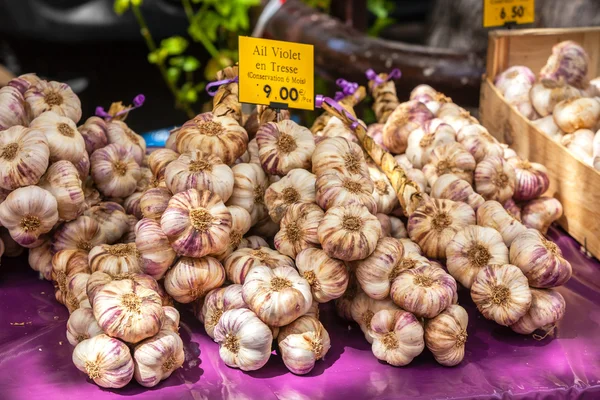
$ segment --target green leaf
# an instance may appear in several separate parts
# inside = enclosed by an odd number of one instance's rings
[[[157,64],[159,60],[159,57],[158,50],[154,50],[156,51],[153,51],[148,54],[148,61],[152,64]]]
[[[203,13],[199,13],[195,15],[191,22],[188,32],[193,39],[199,41],[207,40],[213,42],[217,40],[218,29],[225,21],[219,14],[213,11],[208,11]]]
[[[129,0],[131,1],[131,5],[137,7],[141,6],[143,2],[143,0]]]
[[[121,15],[123,14],[129,9],[130,5],[130,0],[115,0],[113,6],[114,10],[117,15]]]
[[[374,36],[375,37],[379,36],[382,30],[395,22],[395,20],[391,18],[376,18],[374,25],[369,28],[368,33],[370,36]]]
[[[198,95],[196,90],[192,88],[186,92],[185,97],[186,101],[190,103],[195,103],[198,99]]]
[[[189,57],[186,57],[184,63],[183,61],[182,69],[187,72],[191,72],[196,70],[200,67],[200,63],[198,59],[192,56],[187,56]]]
[[[170,82],[175,83],[178,81],[181,74],[181,69],[176,67],[171,67],[167,69],[167,76]]]
[[[180,67],[184,64],[185,60],[185,57],[181,56],[176,56],[178,57],[171,57],[169,60],[169,64],[173,66]]]
[[[169,38],[168,38],[161,41],[161,48],[165,50],[168,55],[177,55],[181,54],[185,51],[188,46],[188,41],[184,38],[180,36],[174,36]]]

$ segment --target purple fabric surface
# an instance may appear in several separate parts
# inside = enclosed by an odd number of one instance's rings
[[[562,232],[551,230],[550,235],[574,266],[574,276],[567,286],[559,289],[566,299],[567,314],[558,327],[555,337],[536,342],[531,336],[522,336],[486,320],[478,314],[466,291],[460,292],[460,302],[469,312],[468,338],[465,359],[459,366],[451,368],[441,367],[426,350],[407,367],[394,368],[375,359],[357,325],[347,323],[338,318],[330,306],[321,310],[323,323],[331,335],[332,346],[324,361],[320,361],[308,376],[295,376],[288,372],[279,356],[273,355],[263,370],[247,373],[226,367],[218,357],[218,346],[205,334],[201,324],[187,311],[182,312],[181,336],[185,343],[186,359],[184,366],[155,388],[146,389],[133,382],[121,390],[100,389],[71,363],[72,348],[66,340],[65,327],[68,316],[67,309],[55,302],[51,283],[37,279],[36,273],[27,267],[25,259],[5,260],[0,272],[0,399],[74,399],[97,400],[115,398],[117,394],[142,399],[166,399],[173,400],[230,398],[235,399],[351,399],[364,398],[387,399],[394,398],[517,399],[600,399],[600,263],[581,254],[577,243]]]

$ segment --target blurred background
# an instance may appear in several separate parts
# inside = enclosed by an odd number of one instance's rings
[[[316,93],[332,94],[336,89],[331,82],[340,77],[365,83],[364,70],[370,67],[380,72],[399,66],[404,75],[398,83],[400,98],[407,98],[410,89],[422,81],[430,84],[466,106],[477,107],[480,78],[484,68],[488,29],[482,27],[482,0],[282,0],[272,1],[250,0],[0,0],[0,87],[13,75],[34,72],[46,79],[68,82],[82,100],[84,118],[93,115],[96,106],[108,108],[114,100],[128,104],[137,94],[144,93],[147,100],[142,111],[131,114],[128,122],[140,133],[177,125],[205,109],[210,98],[205,94],[204,85],[214,79],[217,70],[236,61],[238,35],[260,34],[265,37],[314,44],[317,75]],[[536,0],[536,23],[517,27],[600,26],[600,0]],[[368,109],[362,119],[369,123]]]

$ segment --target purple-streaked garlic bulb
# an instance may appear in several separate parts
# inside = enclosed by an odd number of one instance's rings
[[[563,214],[563,207],[559,200],[551,197],[543,197],[529,201],[523,206],[521,219],[524,225],[530,228],[536,229],[543,234],[545,234],[552,223],[560,218]]]
[[[553,46],[551,55],[542,69],[539,76],[542,81],[559,82],[564,82],[581,89],[587,86],[588,82],[587,77],[589,59],[588,55],[582,46],[573,41],[563,41]]]
[[[515,158],[511,158],[507,162],[514,167],[515,175],[515,187],[513,196],[515,200],[523,201],[535,199],[542,195],[549,188],[549,182],[548,171],[543,165]]]
[[[410,133],[434,117],[433,113],[427,108],[425,104],[415,100],[411,100],[400,104],[389,117],[383,128],[383,137],[384,145],[392,152],[396,154],[400,154],[405,152],[407,146]]]

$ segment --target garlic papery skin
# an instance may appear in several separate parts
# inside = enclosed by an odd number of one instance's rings
[[[143,217],[135,226],[135,245],[140,257],[139,262],[141,271],[157,280],[161,279],[169,268],[172,266],[176,258],[176,253],[172,248],[160,225],[157,221]]]
[[[289,257],[267,247],[260,247],[255,249],[251,248],[241,248],[236,250],[224,260],[224,267],[227,275],[227,279],[232,282],[238,284],[243,284],[250,270],[255,266],[261,265],[271,268],[275,268],[279,266],[286,266],[294,268],[294,261]]]
[[[588,164],[592,163],[593,150],[594,132],[588,129],[579,129],[571,134],[567,134],[562,137],[560,143],[568,149],[573,154]]]
[[[232,194],[234,185],[234,178],[232,170],[217,157],[212,155],[205,154],[198,150],[180,155],[178,159],[168,164],[165,170],[165,182],[170,191],[174,194],[190,189],[204,190],[208,190],[220,196],[222,201],[226,202]]]
[[[287,266],[283,266],[272,269],[266,266],[258,265],[250,270],[244,282],[242,292],[244,301],[252,311],[256,313],[260,319],[270,326],[280,327],[288,324],[305,313],[310,309],[312,302],[311,288],[306,279],[302,278],[294,268]]]
[[[527,278],[529,282],[529,286],[539,288],[549,288],[564,285],[570,278],[572,274],[572,268],[570,263],[564,258],[560,249],[556,244],[543,237],[544,236],[534,229],[528,229],[516,237],[510,249],[510,262],[520,268]]]
[[[475,213],[469,205],[451,200],[430,199],[420,206],[410,215],[407,228],[408,228],[409,237],[420,246],[424,254],[428,257],[441,259],[445,258],[447,246],[457,232],[469,225],[475,225]]]
[[[172,196],[171,192],[165,187],[154,187],[146,190],[140,199],[140,209],[143,217],[159,221],[167,207],[168,203]]]
[[[39,186],[48,191],[56,198],[58,211],[60,220],[65,221],[70,221],[75,219],[82,213],[85,206],[85,198],[80,178],[77,170],[71,162],[65,160],[53,163],[39,182]]]
[[[49,161],[49,152],[48,141],[42,131],[33,129],[25,128],[21,126],[14,126],[2,131],[0,138],[0,188],[8,190],[13,190],[25,186],[36,184],[47,169]]]
[[[446,253],[446,265],[450,274],[465,287],[470,289],[476,276],[482,268],[489,264],[498,265],[503,265],[509,263],[509,251],[503,240],[501,235],[496,230],[491,228],[473,225],[466,227],[457,233],[447,246]]]
[[[78,163],[84,155],[87,155],[85,142],[82,136],[79,132],[74,122],[70,119],[51,112],[45,112],[39,116],[30,123],[30,128],[43,132],[47,139],[48,145],[50,152],[50,161],[66,160],[70,161],[74,164]]]
[[[488,156],[476,165],[474,177],[476,191],[480,194],[487,200],[495,200],[503,203],[512,197],[515,190],[516,178],[515,171],[512,165],[505,161],[503,157],[499,156]]]
[[[52,252],[56,253],[61,250],[68,249],[78,249],[83,250],[87,253],[95,246],[102,244],[106,242],[106,238],[99,223],[95,220],[87,216],[80,216],[73,221],[67,222],[57,229],[54,235],[52,243]]]
[[[212,255],[220,261],[222,261],[238,248],[243,239],[243,236],[248,232],[251,227],[251,216],[246,210],[239,206],[227,206],[228,209],[232,217],[232,226],[229,238],[228,246],[223,250]]]
[[[139,135],[129,128],[125,122],[120,120],[113,120],[107,123],[107,129],[106,133],[109,144],[118,144],[127,149],[128,151],[139,165],[142,165],[143,158],[146,153],[146,143],[142,136]]]
[[[271,354],[271,348],[273,337],[271,330],[264,322],[259,319],[255,313],[247,309],[235,309],[224,312],[214,330],[214,341],[220,344],[219,353],[221,358],[227,366],[241,369],[245,371],[251,371],[259,369],[266,364]]]
[[[104,333],[98,324],[93,314],[93,310],[90,308],[78,308],[70,315],[66,325],[67,329],[66,333],[67,339],[71,345],[75,346],[79,343],[85,340]]]
[[[531,288],[532,300],[531,306],[526,314],[510,327],[515,332],[526,335],[534,333],[537,330],[543,331],[546,336],[553,331],[556,325],[564,316],[566,305],[564,298],[558,291],[549,289],[541,289]]]
[[[225,271],[219,261],[212,257],[195,258],[185,257],[181,257],[176,263],[166,274],[164,282],[167,293],[180,303],[190,303],[195,300],[204,296],[210,291],[223,285],[225,278]]]
[[[600,101],[596,98],[576,98],[562,101],[555,106],[553,112],[553,118],[559,128],[566,133],[572,133],[580,129],[594,129],[597,125],[600,118]]]
[[[377,213],[376,216],[380,223],[382,231],[382,237],[391,237],[391,223],[390,218],[387,214]]]
[[[508,90],[515,85],[524,86],[529,85],[529,88],[535,82],[536,78],[534,73],[527,66],[512,66],[496,76],[494,79],[494,84],[503,95]]]
[[[84,124],[78,127],[79,132],[83,138],[85,143],[87,153],[90,155],[96,150],[108,145],[107,130],[108,128],[105,120],[96,116],[92,116],[86,120]]]
[[[47,239],[40,246],[30,249],[28,253],[28,261],[29,265],[33,270],[38,271],[43,278],[47,280],[51,280],[52,266],[51,240]],[[0,237],[0,258],[5,250],[5,245]]]
[[[510,199],[504,203],[503,206],[508,213],[514,218],[519,221],[521,221],[521,205],[516,204],[514,200]]]
[[[317,137],[342,137],[351,142],[358,143],[358,139],[354,132],[342,122],[339,118],[335,117],[330,117],[329,120],[322,130],[316,133]],[[314,139],[317,140],[317,138]]]
[[[251,235],[253,236],[249,236],[242,238],[242,239],[236,250],[238,250],[244,248],[250,248],[256,250],[260,248],[260,247],[264,247],[269,248],[269,245],[264,238],[260,237],[261,236]]]
[[[99,271],[115,276],[116,275],[141,272],[141,268],[139,262],[139,253],[134,243],[122,244],[109,245],[103,244],[91,249],[88,256],[89,264],[92,272]]]
[[[278,338],[277,337],[280,352],[285,365],[293,374],[302,375],[309,373],[314,367],[316,361],[324,358],[331,346],[329,334],[317,318],[309,316],[302,316],[285,327],[281,328]]]
[[[408,233],[404,223],[401,219],[398,218],[393,216],[389,216],[389,220],[391,225],[390,236],[397,239],[401,239],[408,238]]]
[[[133,353],[133,358],[135,367],[134,374],[134,378],[139,384],[145,387],[154,387],[161,381],[168,378],[174,371],[182,366],[185,359],[182,341],[178,334],[167,330],[162,330],[156,335],[143,341],[135,346]]]
[[[104,272],[96,271],[91,274],[86,283],[86,293],[89,300],[93,307],[96,296],[105,285],[113,281],[128,280],[154,291],[161,295],[160,291],[161,291],[160,285],[154,279],[148,275],[139,273],[126,273],[115,275],[110,275]]]
[[[557,142],[560,142],[564,134],[556,124],[552,115],[547,116],[531,122],[539,130],[547,135],[553,140]]]
[[[383,142],[383,128],[384,124],[378,123],[372,123],[374,124],[370,124],[367,128],[366,135],[370,137],[380,146],[386,151],[390,150],[386,148]]]
[[[324,303],[342,296],[347,288],[349,280],[349,275],[346,267],[343,262],[329,257],[323,250],[314,248],[309,248],[300,252],[296,257],[296,265],[301,276],[305,278],[311,287],[313,299],[320,303]]]
[[[502,205],[496,201],[487,201],[477,209],[477,223],[478,225],[492,228],[498,231],[501,235],[507,247],[510,247],[516,236],[527,229],[527,228],[506,211]]]
[[[434,148],[431,153],[430,163],[423,165],[423,171],[431,187],[441,175],[450,173],[470,183],[473,183],[473,171],[475,170],[476,164],[474,157],[459,143],[451,143],[453,144],[444,145]]]
[[[502,147],[492,135],[483,126],[476,124],[464,126],[457,134],[457,139],[474,158],[477,163],[481,162],[485,158],[489,156],[503,156],[504,151]]]
[[[545,235],[552,223],[560,218],[563,214],[563,207],[559,200],[551,197],[540,197],[542,198],[532,200],[525,204],[522,210],[522,222],[526,227],[536,229]]]
[[[417,318],[409,312],[398,310],[381,310],[374,314],[371,321],[371,334],[373,338],[372,347],[372,351],[376,358],[394,366],[403,366],[407,365],[417,356],[422,352],[425,346],[423,327]]]
[[[352,261],[364,259],[370,255],[374,250],[379,239],[382,235],[381,226],[378,219],[364,206],[359,204],[351,204],[351,205],[339,207],[331,207],[326,213],[317,230],[317,234],[323,249],[330,257],[339,259],[345,261]]]
[[[380,300],[376,300],[371,298],[365,293],[362,292],[355,295],[351,305],[351,315],[353,320],[358,323],[368,342],[373,344],[373,338],[371,328],[372,317],[379,311],[384,310],[396,311],[400,310],[390,299]]]
[[[316,198],[315,187],[316,177],[311,173],[303,169],[293,169],[285,176],[278,181],[270,185],[266,190],[264,200],[272,220],[277,223],[280,222],[289,206],[299,203],[314,203]]]
[[[248,140],[247,132],[239,124],[235,119],[226,116],[220,117],[209,113],[200,114],[188,121],[180,128],[176,134],[175,144],[178,152],[182,153],[193,150],[201,150],[208,154],[218,157],[227,165],[231,165],[246,151]]]
[[[37,186],[27,186],[12,191],[0,205],[0,224],[7,228],[12,238],[20,245],[24,247],[36,247],[42,244],[39,240],[41,235],[50,231],[57,222],[59,217],[57,205],[57,201],[51,193]]]
[[[264,203],[264,197],[265,191],[268,186],[268,180],[266,175],[260,165],[240,163],[232,167],[234,175],[234,188],[233,193],[229,200],[227,205],[236,205],[245,209],[250,213],[252,220],[252,225],[263,219],[267,214],[268,211]]]
[[[373,196],[374,186],[370,178],[358,175],[332,173],[328,174],[319,175],[316,181],[316,202],[322,209],[327,210],[333,207],[356,204],[365,206],[369,211],[373,215],[377,213],[377,204]]]
[[[151,187],[156,187],[159,183],[154,177],[151,170],[143,165],[140,169],[140,174],[141,176],[136,186],[136,192],[143,192]]]
[[[425,330],[424,337],[426,346],[432,353],[439,364],[446,366],[454,366],[459,364],[464,358],[465,345],[467,338],[468,315],[464,308],[458,305],[453,304],[437,316],[432,319],[425,322]]]
[[[74,349],[72,359],[74,364],[80,371],[84,372],[98,385],[105,388],[121,388],[128,384],[131,380],[134,374],[134,363],[128,346],[124,343],[117,339],[104,334],[99,334],[78,344]]]
[[[22,93],[17,88],[10,86],[5,86],[0,89],[0,130],[5,130],[13,126],[19,125],[22,126],[27,126],[29,121],[28,111]]]
[[[405,170],[407,177],[411,180],[416,183],[419,188],[421,192],[427,193],[429,191],[429,187],[428,180],[425,174],[421,170],[414,168]]]
[[[8,86],[16,88],[23,95],[31,86],[35,84],[41,80],[35,73],[28,73],[19,76],[10,80],[7,85]]]
[[[406,152],[407,144],[409,135],[416,129],[424,124],[425,122],[434,118],[433,114],[422,102],[415,100],[402,103],[391,113],[383,128],[383,135],[384,145],[392,152],[397,154]]]
[[[437,118],[433,118],[422,125],[410,133],[407,144],[406,153],[408,159],[415,168],[420,168],[429,162],[431,150],[439,146],[456,142],[456,133],[452,127],[441,120]]]
[[[36,118],[44,112],[51,111],[59,115],[71,119],[74,123],[78,123],[82,116],[81,103],[78,97],[66,83],[62,83],[51,81],[38,80],[36,83],[32,84],[24,94],[24,99],[28,104],[32,117]]]
[[[553,46],[551,55],[544,66],[541,70],[539,75],[541,80],[556,83],[566,82],[579,88],[585,87],[588,83],[587,77],[589,58],[583,47],[573,41],[563,41]]]
[[[443,269],[430,265],[424,265],[419,267],[406,270],[400,273],[393,282],[391,288],[390,295],[395,304],[405,310],[412,312],[418,317],[433,318],[448,307],[452,302],[457,290],[456,282],[453,277],[446,273]]]
[[[131,195],[125,198],[123,202],[123,207],[125,210],[127,215],[135,216],[138,220],[143,218],[143,215],[141,211],[141,198],[145,192],[136,191]]]
[[[90,273],[79,272],[81,273],[76,273],[70,276],[67,281],[66,292],[63,297],[65,304],[70,314],[71,313],[80,308],[91,308],[91,305],[87,296],[86,290],[87,282],[90,276]]]
[[[515,158],[511,158],[507,162],[513,166],[515,173],[515,189],[513,195],[514,199],[523,201],[535,199],[542,195],[549,187],[549,182],[548,171],[543,165]]]
[[[390,181],[384,173],[380,171],[378,167],[372,165],[368,167],[370,177],[374,187],[372,194],[376,204],[378,213],[387,214],[391,213],[393,209],[399,205],[398,199],[396,193],[391,185]]]
[[[94,315],[100,326],[108,335],[121,339],[129,343],[136,343],[146,338],[153,336],[159,332],[164,316],[160,297],[156,292],[129,279],[109,282],[96,294],[93,304]]]
[[[170,163],[178,159],[180,155],[176,152],[172,150],[166,148],[163,148],[152,151],[149,155],[148,158],[148,163],[154,177],[158,179],[164,177],[166,168]]]
[[[105,237],[105,243],[113,244],[128,231],[129,225],[128,219],[124,209],[120,204],[108,201],[106,202],[102,202],[84,211],[84,215],[95,219],[100,225]]]
[[[529,95],[532,104],[537,113],[543,117],[551,116],[556,105],[562,101],[581,97],[580,91],[574,87],[567,84],[555,84],[544,82],[543,81],[534,84],[531,89]]]
[[[206,190],[201,191],[190,189],[173,196],[169,201],[168,206],[161,218],[161,228],[168,238],[173,248],[179,255],[198,258],[210,254],[217,253],[225,249],[228,245],[232,222],[230,213],[221,200],[219,196]]]
[[[316,204],[310,203],[297,203],[289,206],[286,211],[280,223],[280,229],[274,238],[274,244],[276,249],[282,254],[295,258],[298,253],[305,249],[321,247],[317,233],[317,229],[325,214]]]
[[[52,267],[51,274],[51,278],[56,284],[64,302],[67,292],[67,285],[69,278],[78,273],[89,273],[91,272],[86,251],[80,250],[60,250],[54,254],[51,261]]]
[[[328,138],[319,142],[316,147],[312,156],[312,172],[318,176],[329,173],[352,174],[352,175],[359,174],[365,177],[369,177],[367,166],[361,147],[355,143],[349,142],[343,138],[338,137],[334,138]]]
[[[485,318],[492,320],[503,326],[509,326],[515,323],[527,313],[532,301],[532,297],[527,279],[518,267],[510,264],[503,265],[489,265],[481,269],[475,279],[471,288],[471,296],[478,309]]]
[[[422,84],[415,87],[411,92],[410,96],[410,100],[417,100],[425,104],[430,111],[435,115],[437,114],[441,106],[446,103],[450,103],[452,100],[441,93],[437,91],[430,86],[425,84]]]
[[[290,120],[283,120],[276,123],[270,122],[259,127],[256,136],[259,152],[259,157],[263,168],[268,174],[283,176],[293,169],[300,168],[305,169],[309,169],[311,165],[311,159],[315,146],[314,138],[310,130]]]
[[[247,308],[247,307],[242,297],[242,285],[238,284],[234,284],[226,287],[211,290],[206,296],[200,311],[197,316],[204,325],[205,331],[210,337],[214,339],[214,330],[220,319],[223,313],[229,310]]]
[[[131,195],[136,189],[137,183],[141,177],[140,167],[131,154],[126,148],[118,144],[112,144],[95,151],[92,155],[90,160],[92,166],[91,175],[99,191],[105,196],[110,197],[125,197]]]
[[[463,202],[468,204],[475,210],[485,202],[485,200],[480,194],[476,193],[468,182],[452,174],[444,174],[437,179],[431,189],[430,195],[434,198],[439,199],[446,199],[458,202]]]
[[[177,333],[179,332],[180,316],[179,311],[175,308],[171,306],[167,306],[163,305],[163,310],[165,315],[160,331],[167,330]]]

